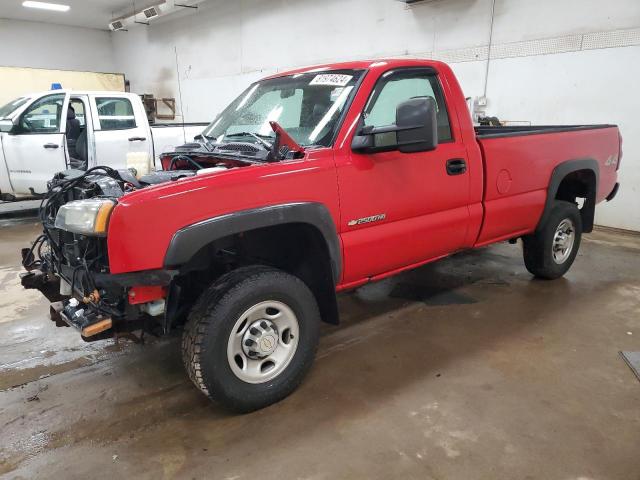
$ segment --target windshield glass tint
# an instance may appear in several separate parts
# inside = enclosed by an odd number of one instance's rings
[[[276,121],[302,146],[314,145],[329,146],[332,141],[341,113],[354,93],[356,83],[363,72],[352,70],[331,71],[306,73],[264,80],[253,84],[226,108],[203,132],[206,137],[218,143],[237,141],[257,142],[252,134],[265,138],[275,136],[269,122]]]
[[[28,97],[20,97],[15,99],[8,103],[0,107],[0,118],[3,118],[9,115],[19,107],[28,101]]]

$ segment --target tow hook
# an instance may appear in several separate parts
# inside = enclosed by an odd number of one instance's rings
[[[51,318],[58,325],[62,322],[79,330],[83,338],[88,338],[112,328],[112,319],[101,314],[90,310],[84,305],[80,305],[80,303],[76,298],[72,298],[65,302],[56,302],[51,305],[50,310]]]

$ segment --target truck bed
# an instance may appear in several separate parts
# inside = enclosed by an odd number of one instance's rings
[[[481,232],[475,245],[485,245],[496,241],[529,233],[534,230],[543,212],[552,175],[555,168],[563,162],[588,160],[597,163],[597,176],[594,180],[597,186],[596,201],[602,201],[614,188],[616,180],[616,169],[619,151],[619,134],[616,125],[588,125],[554,126],[474,127],[484,160],[484,215]]]

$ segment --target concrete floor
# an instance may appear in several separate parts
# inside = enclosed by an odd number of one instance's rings
[[[0,230],[0,473],[7,478],[164,478],[289,479],[293,478],[444,479],[619,479],[640,480],[640,383],[617,354],[621,350],[640,350],[640,238],[597,232],[585,238],[579,258],[565,279],[549,282],[532,280],[522,265],[520,247],[504,244],[460,255],[340,297],[343,325],[324,327],[317,363],[300,389],[285,401],[253,414],[234,417],[209,401],[191,385],[180,363],[178,336],[139,345],[106,341],[86,345],[72,329],[56,328],[48,318],[48,303],[36,292],[19,289],[17,250],[37,233],[35,222],[10,220]]]

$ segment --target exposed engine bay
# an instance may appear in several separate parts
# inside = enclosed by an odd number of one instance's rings
[[[123,195],[141,189],[198,175],[220,172],[253,164],[234,158],[218,158],[198,153],[199,163],[183,153],[174,153],[165,155],[172,169],[155,171],[137,177],[134,170],[116,170],[102,165],[85,171],[72,169],[58,173],[48,184],[48,191],[41,204],[39,215],[44,230],[31,247],[22,249],[23,266],[28,271],[22,275],[23,287],[39,289],[51,302],[51,317],[60,326],[70,325],[80,330],[85,340],[95,340],[103,337],[101,333],[111,329],[109,336],[114,333],[116,324],[126,325],[125,331],[146,328],[143,324],[164,312],[164,302],[144,302],[134,305],[127,301],[132,286],[143,285],[159,289],[166,288],[175,272],[164,271],[114,275],[110,274],[106,234],[106,224],[109,213]],[[94,221],[86,212],[87,208],[94,217]]]
[[[301,146],[275,121],[271,121],[270,125],[275,133],[275,137],[247,132],[240,132],[230,135],[236,137],[246,137],[253,140],[245,142],[239,141],[220,143],[213,143],[212,138],[203,133],[195,138],[199,141],[186,144],[176,148],[174,153],[162,155],[161,160],[163,170],[171,171],[175,169],[194,169],[199,170],[214,166],[211,162],[217,162],[221,158],[252,164],[256,163],[275,162],[288,159],[301,158],[305,149]]]

